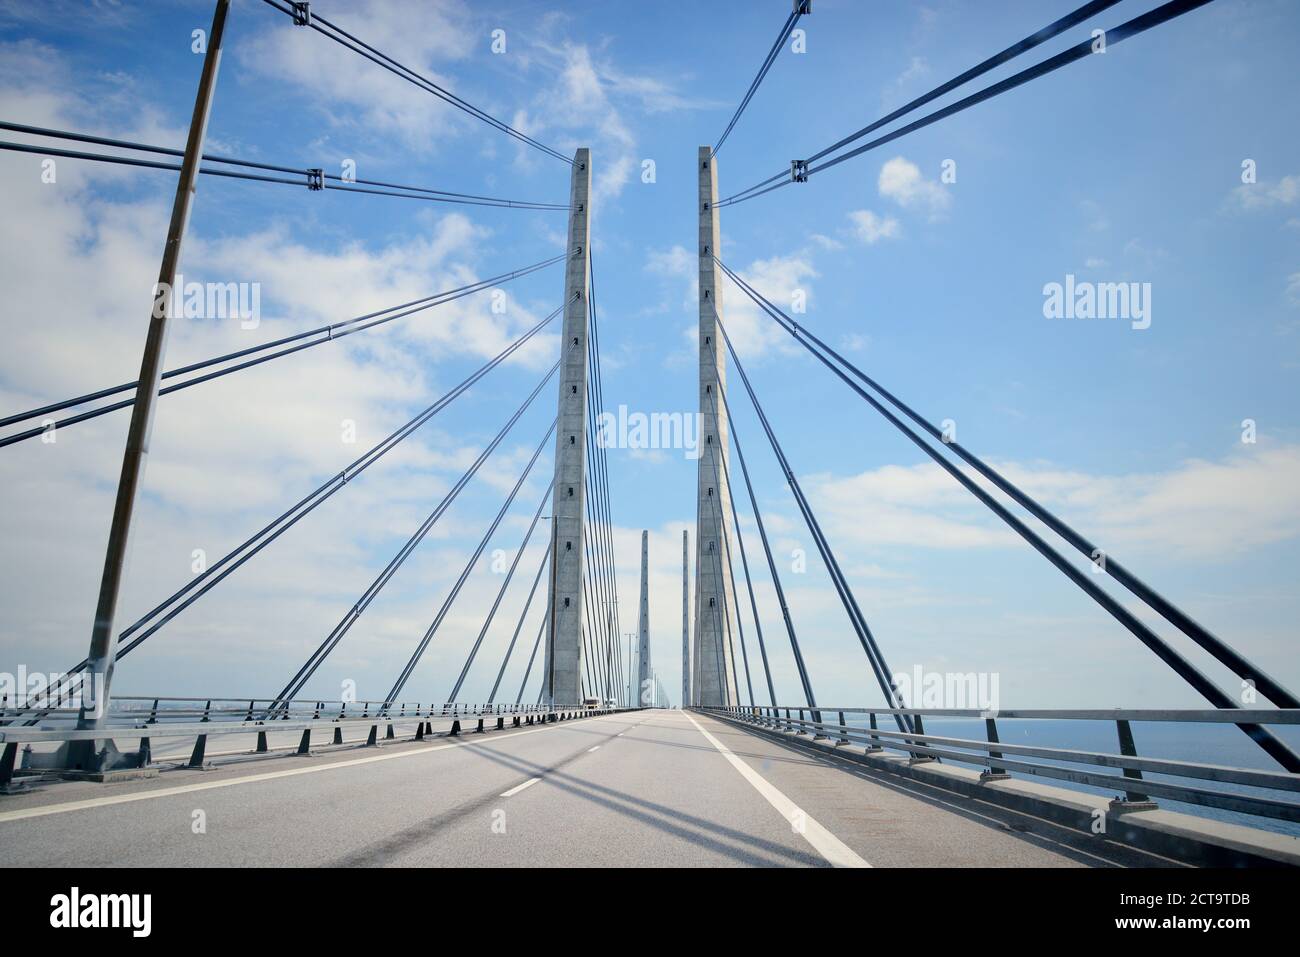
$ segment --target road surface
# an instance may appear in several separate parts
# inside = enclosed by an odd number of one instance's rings
[[[694,713],[648,710],[450,738],[390,742],[379,748],[346,747],[306,756],[265,757],[201,770],[168,770],[156,778],[112,784],[61,782],[33,788],[29,793],[0,797],[0,866],[592,866],[922,866],[1083,867],[1167,863],[1022,814],[958,799],[937,790],[861,768]]]

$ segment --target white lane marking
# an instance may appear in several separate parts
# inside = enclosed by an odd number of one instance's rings
[[[766,800],[791,824],[797,821],[802,821],[801,835],[831,866],[865,868],[871,865],[800,808],[784,794],[755,771],[696,721],[690,714],[685,714],[691,723]]]
[[[226,779],[125,794],[8,811],[0,811],[0,823],[146,800],[309,774],[422,755],[444,750],[477,745],[493,744],[518,736],[549,729],[548,725],[493,736],[485,740],[432,746],[335,762],[316,766],[277,771]]]
[[[517,786],[502,793],[500,797],[506,798],[511,797],[519,793],[540,781],[541,777],[534,777]]]
[[[587,753],[591,753],[600,748],[600,744],[591,748],[589,748]]]

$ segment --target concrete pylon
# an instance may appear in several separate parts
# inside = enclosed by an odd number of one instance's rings
[[[543,696],[550,704],[573,705],[582,702],[583,647],[582,634],[584,533],[587,424],[588,319],[590,254],[589,200],[591,176],[589,148],[580,148],[574,153],[565,280],[552,519],[553,531],[549,605],[550,615]]]
[[[701,412],[703,441],[698,468],[697,503],[695,660],[695,701],[702,707],[728,706],[738,700],[726,623],[738,620],[734,596],[724,569],[723,541],[730,538],[725,504],[729,499],[724,463],[727,459],[728,433],[726,412],[717,390],[725,387],[725,353],[719,342],[715,318],[722,310],[718,268],[714,259],[720,240],[716,163],[709,146],[701,146],[698,153],[699,279],[699,407]]]
[[[689,707],[691,700],[691,692],[689,622],[689,564],[688,549],[689,533],[684,528],[682,542],[682,654],[681,658],[682,676],[682,692],[680,701],[683,708]]]
[[[638,685],[641,707],[653,702],[652,672],[650,650],[648,599],[648,531],[643,530],[641,544],[641,569],[638,637]]]

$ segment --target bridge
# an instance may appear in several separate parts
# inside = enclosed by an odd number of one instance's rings
[[[622,321],[598,308],[593,247],[601,245],[592,180],[602,158],[588,146],[562,152],[478,107],[365,38],[364,21],[344,30],[320,3],[267,0],[263,30],[290,30],[347,52],[350,64],[416,88],[566,172],[567,202],[527,200],[406,185],[207,151],[206,140],[232,5],[216,0],[184,149],[0,119],[8,153],[178,177],[137,379],[38,404],[0,418],[0,449],[48,441],[103,415],[129,417],[87,653],[34,688],[23,682],[0,701],[0,864],[71,866],[507,866],[1156,867],[1300,864],[1300,758],[1295,749],[1300,702],[1279,677],[1265,671],[997,467],[923,414],[725,259],[723,212],[781,190],[813,190],[827,170],[1063,70],[1086,74],[1098,54],[1205,7],[1211,0],[1168,0],[1036,61],[1036,48],[1092,27],[1118,0],[1087,2],[844,138],[801,159],[771,158],[775,173],[742,190],[719,190],[721,151],[814,4],[796,0],[719,139],[690,158],[695,171],[699,447],[694,528],[682,529],[681,695],[670,696],[665,662],[652,660],[652,623],[649,531],[641,531],[636,634],[622,632],[616,533],[620,501],[600,423],[612,406],[602,365],[601,328]],[[851,426],[877,415],[1206,702],[1197,709],[1009,708],[996,701],[932,703],[885,659],[899,648],[877,632],[837,537],[790,456],[727,318],[733,295],[840,389],[839,407],[821,411]],[[481,303],[518,279],[560,271],[555,308],[456,384],[312,487],[283,488],[283,509],[164,596],[133,622],[120,613],[157,410],[170,396],[264,364],[311,363],[313,350],[465,300]],[[504,273],[183,365],[167,363],[168,328],[182,315],[181,251],[202,184],[221,178],[384,202],[398,198],[567,218],[562,250]],[[279,539],[336,495],[343,500],[368,471],[467,394],[507,395],[511,412],[386,562],[377,562],[296,671],[276,676],[247,661],[254,687],[121,694],[116,687],[154,639],[241,570],[293,545]],[[322,693],[321,667],[367,632],[357,624],[424,542],[451,527],[466,558],[386,690],[371,697]],[[770,453],[818,560],[839,633],[811,633],[781,564],[754,457]],[[540,409],[545,427],[521,439],[527,452],[481,534],[463,536],[446,516]],[[500,582],[466,634],[451,625],[468,582],[514,518],[526,531],[504,552]],[[861,697],[829,703],[804,652],[810,641],[851,653]],[[1167,730],[1241,759],[1227,762],[1143,746]],[[433,644],[457,643],[464,662],[434,685],[420,665]],[[544,376],[520,375],[510,359],[541,344],[555,348]],[[510,636],[498,661],[486,656],[501,629]],[[519,497],[547,474],[539,501]]]

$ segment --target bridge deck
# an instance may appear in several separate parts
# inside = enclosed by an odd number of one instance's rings
[[[207,770],[169,771],[156,778],[108,785],[66,782],[0,800],[0,865],[46,865],[507,866],[523,864],[577,866],[806,865],[1073,867],[1162,864],[1161,860],[1005,810],[959,801],[915,783],[875,775],[704,716],[674,711],[643,711],[516,730],[229,765]],[[207,833],[193,833],[194,811],[204,811]]]

